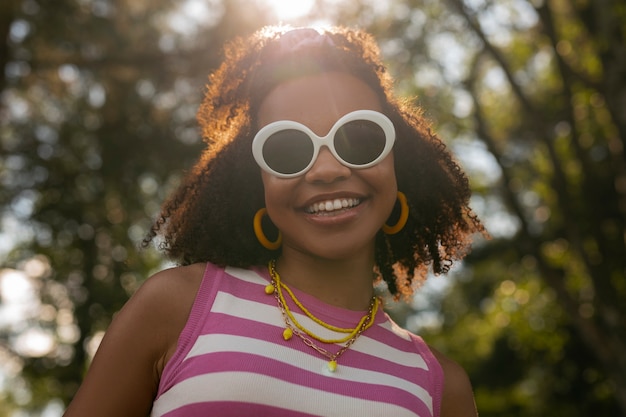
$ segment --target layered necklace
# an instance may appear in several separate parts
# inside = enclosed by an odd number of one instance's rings
[[[290,340],[294,334],[298,337],[307,345],[328,359],[327,370],[334,373],[337,368],[337,361],[340,356],[349,349],[363,332],[373,325],[379,304],[378,298],[373,296],[367,312],[354,328],[340,328],[327,323],[312,314],[298,299],[289,287],[283,283],[275,268],[276,263],[273,259],[268,266],[271,283],[265,287],[265,293],[269,295],[273,294],[281,311],[285,325],[283,336],[284,340]],[[298,321],[286,302],[283,290],[287,293],[295,305],[310,319],[321,326],[332,331],[346,335],[336,339],[328,339],[320,337],[305,327]],[[315,343],[316,341],[325,344],[344,344],[339,350],[334,353]]]

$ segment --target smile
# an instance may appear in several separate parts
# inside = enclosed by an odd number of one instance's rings
[[[345,198],[341,199],[336,199],[319,202],[315,203],[310,206],[305,210],[307,213],[314,214],[325,212],[326,213],[344,209],[349,208],[356,206],[360,203],[360,199],[354,198]]]

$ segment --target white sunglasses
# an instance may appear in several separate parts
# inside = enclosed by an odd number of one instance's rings
[[[264,171],[281,178],[290,178],[302,175],[312,167],[322,146],[326,146],[337,160],[347,167],[361,169],[370,167],[378,163],[386,157],[392,149],[395,141],[395,129],[390,119],[380,112],[369,110],[357,110],[340,118],[325,137],[318,136],[310,129],[301,123],[286,120],[270,123],[258,131],[252,143],[252,152],[257,163]]]

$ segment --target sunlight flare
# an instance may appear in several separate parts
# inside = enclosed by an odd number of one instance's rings
[[[274,12],[278,18],[286,20],[303,16],[310,12],[314,4],[314,0],[264,0]]]

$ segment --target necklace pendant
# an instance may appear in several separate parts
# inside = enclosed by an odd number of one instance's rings
[[[286,328],[283,332],[283,337],[285,341],[287,341],[291,339],[293,335],[293,331],[289,328]]]
[[[268,295],[270,295],[274,293],[275,289],[274,285],[270,284],[268,284],[265,288],[265,293]]]
[[[333,373],[335,372],[337,368],[337,364],[336,360],[332,360],[327,363],[327,368],[329,372]]]

